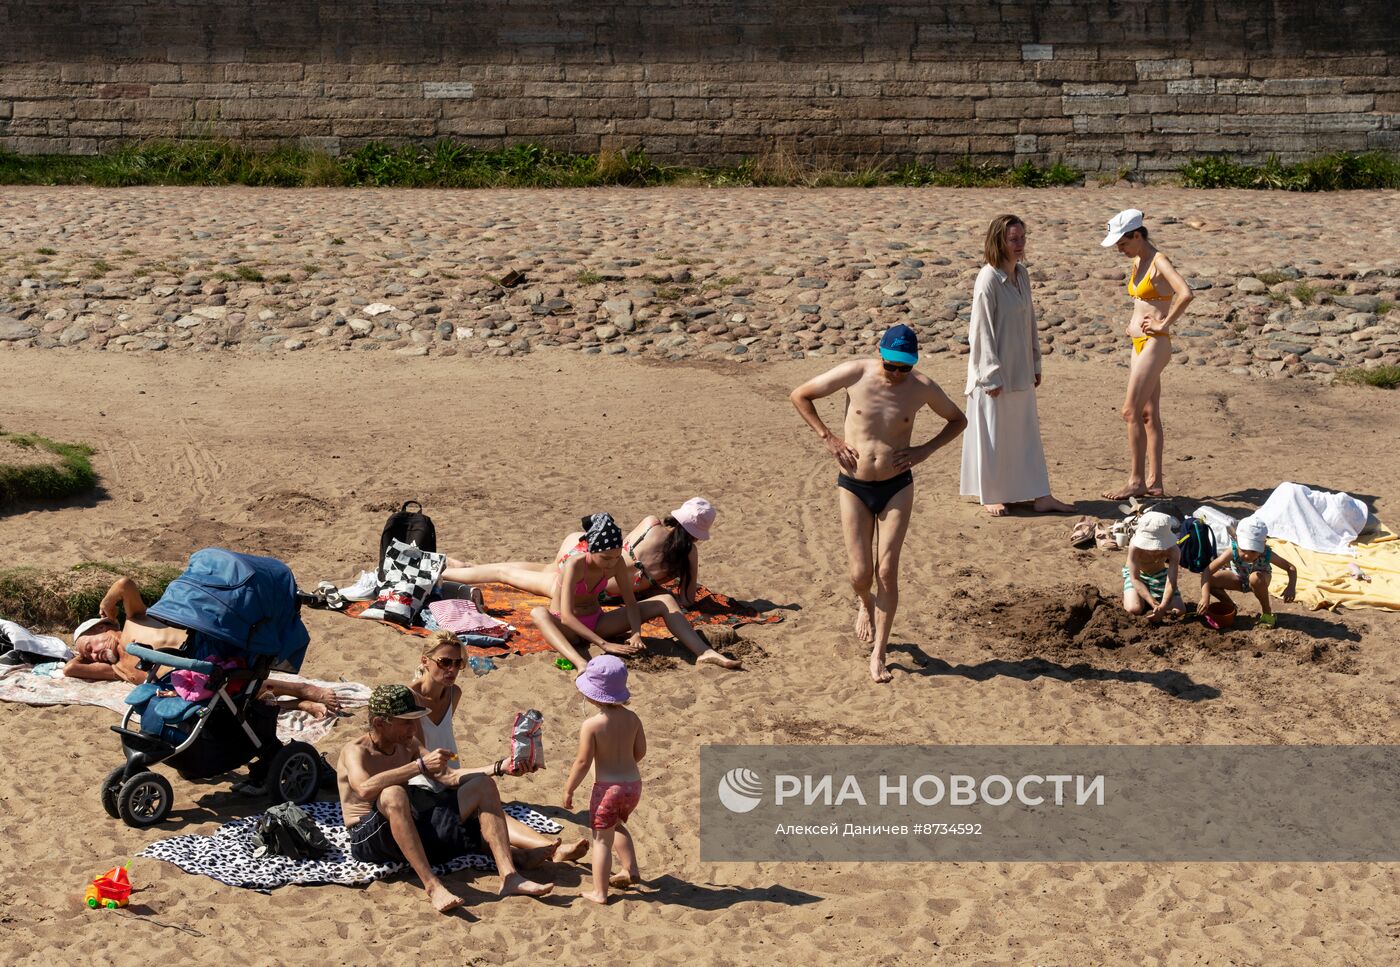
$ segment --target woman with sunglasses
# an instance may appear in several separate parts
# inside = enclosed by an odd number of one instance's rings
[[[453,727],[453,719],[463,692],[456,681],[467,661],[461,644],[452,632],[439,631],[424,639],[418,674],[409,685],[419,705],[428,709],[428,714],[416,720],[420,731],[419,740],[423,749],[428,751],[447,750],[450,759],[457,761],[458,748]],[[580,839],[566,846],[560,838],[549,838],[507,814],[506,823],[510,846],[521,853],[522,867],[529,868],[545,861],[566,862],[578,859],[588,850],[588,840]],[[478,773],[498,778],[506,774],[506,759],[497,759],[491,764],[474,768],[454,768],[454,772],[469,774]],[[408,785],[423,788],[434,795],[448,787],[431,776],[424,774],[412,778]]]
[[[989,226],[984,243],[985,263],[975,281],[969,332],[968,376],[966,386],[968,428],[963,440],[960,494],[977,498],[989,515],[997,517],[1008,515],[1010,505],[1027,505],[1036,513],[1065,513],[1074,508],[1052,496],[1040,433],[1035,392],[1042,382],[1041,359],[1028,273],[1021,261],[1024,254],[1026,230],[1022,219],[1010,214],[998,216]]]

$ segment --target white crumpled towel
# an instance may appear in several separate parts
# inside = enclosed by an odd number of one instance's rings
[[[1366,525],[1369,511],[1363,502],[1347,494],[1316,490],[1291,482],[1283,482],[1276,488],[1255,515],[1267,524],[1270,537],[1323,553],[1355,554],[1352,545]]]
[[[73,652],[61,638],[50,635],[36,635],[14,622],[0,618],[0,631],[4,632],[15,649],[28,653],[41,655],[58,660],[66,661],[73,657]]]

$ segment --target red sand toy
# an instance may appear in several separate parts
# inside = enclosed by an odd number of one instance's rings
[[[127,906],[132,889],[127,872],[128,864],[114,868],[94,879],[85,894],[85,903],[91,908],[104,907],[110,909]]]

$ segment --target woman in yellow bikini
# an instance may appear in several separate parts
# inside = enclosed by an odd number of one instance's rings
[[[1150,242],[1141,210],[1128,209],[1111,218],[1102,247],[1113,247],[1133,260],[1127,283],[1128,294],[1134,298],[1133,317],[1127,329],[1133,348],[1127,394],[1120,414],[1127,425],[1131,464],[1126,487],[1104,492],[1103,497],[1118,501],[1135,496],[1165,496],[1162,473],[1163,433],[1160,411],[1161,376],[1171,357],[1171,327],[1181,316],[1193,298],[1190,288],[1168,258]]]

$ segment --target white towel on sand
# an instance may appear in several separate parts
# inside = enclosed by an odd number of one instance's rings
[[[1363,502],[1347,494],[1315,490],[1292,482],[1283,482],[1276,488],[1255,515],[1267,524],[1270,537],[1323,553],[1354,554],[1353,544],[1367,522],[1368,510]]]

